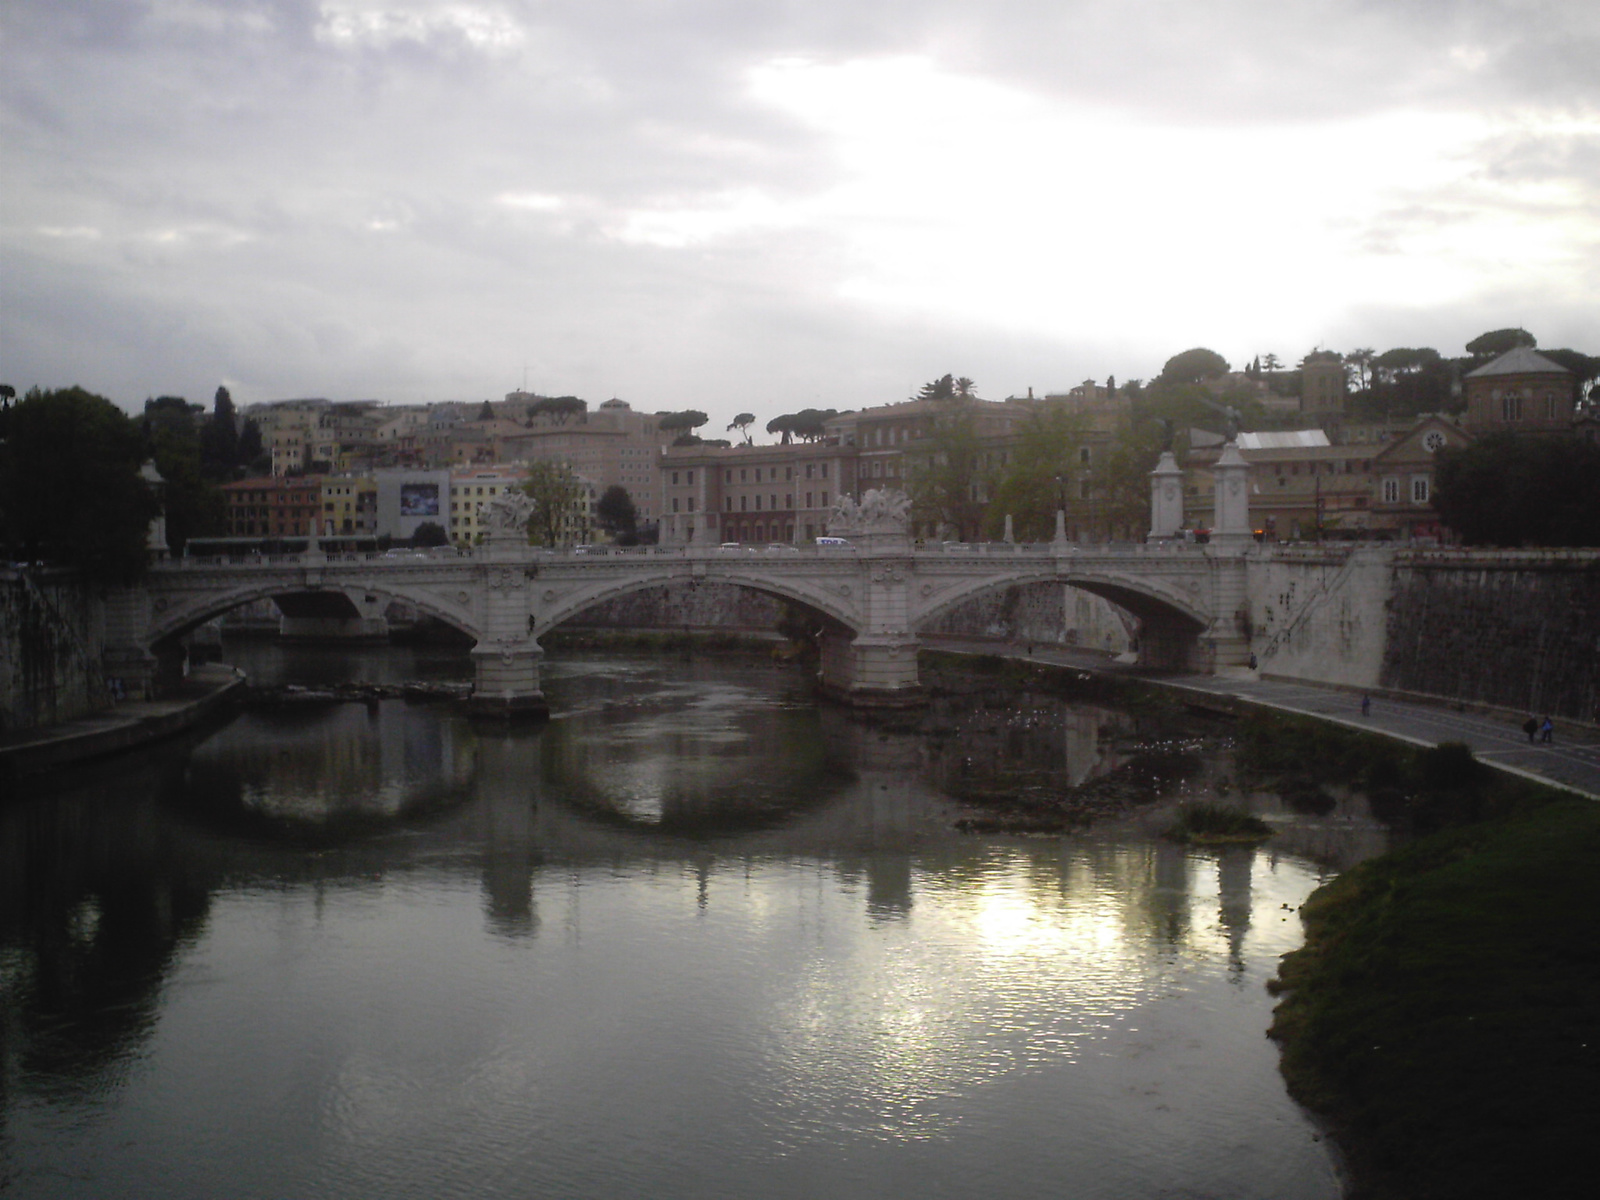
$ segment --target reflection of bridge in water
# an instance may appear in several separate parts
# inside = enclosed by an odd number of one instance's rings
[[[1018,585],[1050,583],[1078,588],[1106,599],[1138,619],[1141,663],[1200,671],[1244,662],[1249,648],[1236,616],[1244,601],[1246,560],[1236,548],[1168,543],[1080,546],[1062,540],[1040,545],[995,544],[922,550],[901,534],[868,533],[851,546],[771,554],[706,548],[654,548],[582,554],[538,550],[513,537],[492,538],[469,555],[400,558],[323,551],[314,545],[300,554],[175,560],[154,565],[143,585],[113,599],[110,631],[129,675],[153,661],[150,652],[210,619],[253,601],[290,597],[286,609],[339,628],[377,620],[392,601],[400,601],[473,637],[476,668],[474,702],[486,712],[542,711],[539,637],[596,604],[645,588],[671,584],[715,583],[750,588],[802,606],[823,618],[821,682],[833,695],[865,706],[914,703],[919,694],[916,657],[920,631],[953,607],[985,593]]]

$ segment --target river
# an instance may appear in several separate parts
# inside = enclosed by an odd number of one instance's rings
[[[862,721],[813,701],[795,670],[739,660],[587,654],[546,663],[554,720],[527,729],[472,725],[445,706],[386,701],[249,710],[185,740],[39,782],[0,808],[0,1194],[30,1197],[820,1197],[1331,1198],[1341,1194],[1337,1168],[1317,1129],[1286,1095],[1267,1029],[1276,959],[1301,941],[1296,905],[1338,869],[1386,844],[1357,797],[1319,815],[1294,813],[1269,795],[1232,792],[1224,728],[981,691],[944,699],[917,729]],[[956,831],[962,782],[1017,763],[1069,787],[1176,755],[1189,766],[1160,777],[1161,800],[1063,837],[984,836]],[[467,677],[464,655],[390,648],[326,652],[246,643],[227,652],[256,678],[309,682]],[[1156,836],[1173,804],[1221,787],[1280,831],[1262,848],[1186,849]]]

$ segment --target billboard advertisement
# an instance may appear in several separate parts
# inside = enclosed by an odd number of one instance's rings
[[[403,483],[400,488],[400,517],[430,517],[437,518],[440,514],[440,489],[437,483]]]

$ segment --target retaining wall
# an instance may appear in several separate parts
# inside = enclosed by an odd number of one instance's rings
[[[1343,547],[1253,551],[1247,590],[1251,648],[1261,672],[1280,677],[1363,688],[1378,687],[1385,652],[1393,551],[1389,547]]]
[[[1382,687],[1449,696],[1463,701],[1600,723],[1600,551],[1459,552],[1414,551],[1397,553],[1393,566],[1393,594],[1387,617],[1387,643],[1381,673]]]
[[[68,720],[108,707],[111,701],[105,686],[101,660],[104,616],[92,590],[67,572],[0,568],[0,735],[10,735]]]

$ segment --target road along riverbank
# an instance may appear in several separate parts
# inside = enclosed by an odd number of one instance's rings
[[[238,699],[247,682],[243,673],[226,664],[212,663],[194,667],[187,678],[158,700],[123,701],[108,710],[0,740],[0,780],[16,778],[137,748],[190,729]]]

